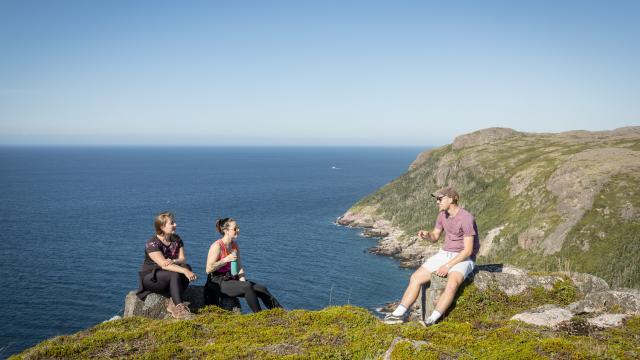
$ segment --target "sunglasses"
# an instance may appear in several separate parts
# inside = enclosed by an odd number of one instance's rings
[[[441,202],[442,200],[445,196],[440,196],[436,197],[436,202]]]

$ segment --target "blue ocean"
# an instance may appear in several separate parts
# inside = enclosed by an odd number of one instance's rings
[[[218,217],[234,217],[242,229],[238,240],[249,279],[265,284],[287,309],[320,309],[330,305],[353,304],[372,310],[401,296],[410,275],[393,260],[367,253],[376,240],[361,238],[359,230],[335,226],[334,221],[358,200],[405,172],[422,148],[217,147],[0,147],[0,224],[4,237],[0,254],[3,324],[0,330],[0,358],[9,356],[52,336],[74,333],[122,313],[125,294],[137,288],[137,276],[144,254],[144,243],[153,233],[153,217],[166,209],[176,214],[177,232],[184,240],[187,259],[199,276],[195,284],[205,285],[204,263],[210,243],[219,238],[213,227]]]

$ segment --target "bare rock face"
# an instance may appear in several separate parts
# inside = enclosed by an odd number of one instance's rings
[[[617,327],[623,325],[623,321],[631,315],[625,314],[603,314],[593,318],[587,319],[588,324],[594,327],[599,328],[604,328]]]
[[[503,128],[495,127],[477,131],[472,133],[461,135],[455,138],[453,144],[453,149],[455,150],[489,143],[495,141],[519,135],[523,134],[521,133],[509,128]]]
[[[580,292],[584,294],[609,290],[609,286],[606,281],[596,276],[589,274],[585,273],[569,272],[561,272],[561,274],[567,275],[573,282]]]
[[[577,312],[581,310],[585,312],[603,312],[608,311],[623,312],[629,314],[640,314],[640,290],[636,289],[616,289],[591,293],[586,295],[584,300],[580,301],[578,305],[573,306],[572,309]],[[587,311],[592,309],[596,311]],[[576,303],[569,305],[571,306]]]
[[[542,287],[548,290],[552,290],[554,282],[562,280],[562,277],[553,275],[537,276],[528,275],[526,271],[506,265],[499,269],[494,265],[484,266],[486,267],[479,266],[473,278],[474,284],[481,290],[485,290],[492,286],[496,287],[501,291],[510,296],[520,294],[529,288],[538,287]]]
[[[362,232],[362,236],[370,238],[373,237],[379,237],[377,238],[385,237],[389,235],[388,231],[384,229],[372,228],[365,228]]]
[[[136,291],[130,291],[125,298],[125,302],[124,317],[141,316],[156,319],[162,319],[171,318],[171,316],[166,310],[166,303],[167,297],[154,293],[149,294],[142,302],[136,295]],[[186,290],[184,296],[184,301],[189,303],[189,307],[192,311],[197,310],[205,306],[204,299],[204,286],[189,286]],[[239,311],[240,307],[238,299],[223,299],[222,307],[228,310],[235,310]]]
[[[154,319],[164,319],[172,317],[166,310],[166,300],[167,298],[161,295],[153,293],[149,294],[145,299],[145,301],[141,301],[136,295],[135,290],[128,293],[125,299],[124,317],[142,316]]]
[[[337,224],[345,226],[354,227],[358,227],[369,228],[373,227],[375,220],[371,215],[362,213],[347,212],[336,220]]]
[[[570,320],[574,315],[568,310],[551,304],[547,304],[539,307],[513,316],[510,320],[517,320],[534,325],[555,328],[563,322]]]
[[[629,317],[640,313],[640,290],[632,289],[619,289],[617,290],[610,290],[588,293],[584,299],[573,303],[564,308],[548,305],[521,313],[514,316],[511,320],[520,320],[534,325],[545,326],[556,329],[560,327],[567,328],[572,328],[571,324],[562,322],[570,320],[573,315],[586,315],[586,324],[588,328],[597,329],[601,329],[623,325],[623,320]]]
[[[640,152],[619,148],[600,148],[586,150],[571,156],[560,165],[547,181],[546,186],[548,190],[558,198],[558,212],[564,215],[564,221],[540,243],[545,255],[553,254],[561,250],[565,239],[570,230],[579,222],[587,211],[592,208],[594,198],[600,191],[602,187],[610,177],[622,172],[636,172],[640,170]]]
[[[428,150],[419,154],[415,160],[410,164],[409,169],[410,170],[412,170],[416,168],[429,159],[433,153],[433,150]]]
[[[591,302],[583,300],[582,300],[575,302],[568,305],[567,309],[573,313],[578,315],[585,314],[593,313],[603,310],[600,308],[596,307],[596,305]]]
[[[494,239],[497,237],[505,226],[503,225],[490,230],[484,238],[480,240],[481,244],[478,256],[485,256],[491,253],[492,248]]]
[[[378,244],[369,250],[372,253],[380,255],[391,256],[399,260],[401,267],[408,268],[417,268],[425,262],[427,258],[435,254],[438,250],[439,246],[420,239],[416,236],[409,237],[408,240],[402,241],[400,240],[404,234],[402,231],[392,228],[387,236],[379,240]]]

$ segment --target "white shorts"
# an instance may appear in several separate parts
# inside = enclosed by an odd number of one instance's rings
[[[449,261],[460,253],[441,250],[439,252],[427,259],[425,263],[422,266],[426,268],[430,272],[434,272]],[[474,267],[474,261],[469,258],[458,263],[448,270],[450,272],[455,271],[461,273],[466,280],[469,274],[473,271]]]

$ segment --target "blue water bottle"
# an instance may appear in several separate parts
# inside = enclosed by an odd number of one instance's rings
[[[238,274],[238,267],[237,260],[233,260],[232,262],[231,260],[231,275],[235,276],[236,275]],[[232,253],[232,254],[237,255],[237,251],[234,250]]]

